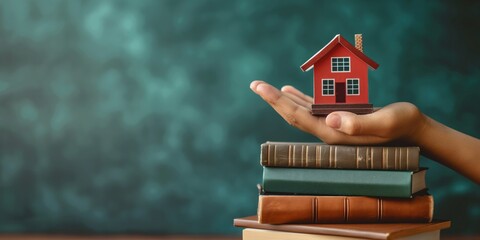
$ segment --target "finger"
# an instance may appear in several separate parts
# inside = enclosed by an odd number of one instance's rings
[[[310,110],[311,110],[311,106],[312,102],[308,100],[308,96],[305,95],[293,87],[289,86],[284,86],[282,89],[282,93],[284,94],[296,103]],[[251,82],[250,87],[254,92],[258,85],[265,82],[261,80],[255,80]],[[283,89],[286,89],[287,92],[284,92]]]
[[[295,95],[287,92],[282,91],[282,95],[283,94],[299,105],[301,105],[302,106],[310,111],[311,111],[311,106],[312,104],[308,102],[304,101],[304,99],[302,99]]]
[[[383,125],[385,119],[381,119],[382,114],[378,114],[378,112],[364,115],[358,115],[350,112],[338,111],[329,114],[326,118],[326,125],[339,131],[351,136],[380,136],[382,131],[385,130],[384,123]]]
[[[255,92],[256,87],[260,84],[262,83],[266,83],[264,81],[260,80],[255,80],[251,82],[250,85],[251,90]]]
[[[289,124],[294,126],[304,131],[312,133],[316,135],[317,128],[321,127],[325,128],[325,124],[318,118],[311,115],[310,111],[306,108],[296,103],[280,91],[267,83],[263,82],[256,85],[254,91],[258,94],[278,112]]]
[[[287,92],[296,96],[308,103],[311,104],[313,103],[313,98],[305,94],[292,86],[288,85],[283,87],[282,87],[281,91],[283,92]]]

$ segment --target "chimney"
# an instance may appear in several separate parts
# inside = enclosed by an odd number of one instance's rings
[[[362,36],[362,34],[355,34],[355,48],[361,52],[363,52]]]

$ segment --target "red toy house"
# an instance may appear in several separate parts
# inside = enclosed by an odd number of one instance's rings
[[[358,114],[366,114],[373,112],[373,106],[369,103],[368,96],[368,66],[376,70],[379,65],[364,54],[362,44],[362,34],[355,34],[355,46],[351,45],[345,38],[338,34],[324,47],[303,64],[300,69],[307,71],[314,67],[314,104],[312,104],[312,114],[317,115],[324,116],[334,111],[349,111]]]

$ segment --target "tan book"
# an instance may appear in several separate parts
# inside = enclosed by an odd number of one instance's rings
[[[329,145],[324,143],[288,142],[267,142],[261,145],[260,165],[268,167],[285,167],[308,168],[324,168],[347,169],[364,169],[387,170],[406,170],[415,171],[419,169],[419,156],[420,148],[415,146],[407,147],[379,146],[358,146],[336,145]]]
[[[242,231],[242,240],[306,240],[358,240],[366,238],[350,237],[339,236],[324,234],[316,234],[296,233],[280,231],[258,229],[248,228]],[[397,238],[391,238],[389,239],[406,240],[440,240],[440,230],[434,230],[409,236]]]
[[[432,221],[434,206],[433,196],[429,195],[421,195],[410,198],[383,198],[359,196],[336,196],[282,195],[260,195],[258,205],[258,219],[260,223],[276,224],[293,223],[387,223],[410,222],[428,222]]]
[[[442,230],[450,227],[451,223],[450,221],[433,220],[432,222],[428,223],[373,223],[351,224],[282,224],[278,225],[270,224],[265,224],[259,223],[256,216],[249,216],[251,217],[238,218],[234,219],[234,226],[244,228],[269,230],[295,233],[299,233],[319,235],[326,235],[344,237],[370,239],[400,239],[425,233]],[[262,238],[266,240],[271,238]]]

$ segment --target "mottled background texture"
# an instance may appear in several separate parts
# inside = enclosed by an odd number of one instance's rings
[[[232,218],[255,214],[257,199],[256,183],[260,182],[259,145],[265,141],[315,141],[313,137],[289,126],[248,87],[251,80],[263,79],[277,86],[291,84],[311,95],[312,72],[300,72],[299,66],[339,33],[352,42],[354,33],[363,33],[365,53],[380,64],[379,70],[370,72],[370,101],[378,106],[400,101],[411,101],[430,116],[452,127],[476,137],[480,137],[480,59],[480,6],[478,1],[310,1],[296,0],[274,1],[166,1],[76,1],[72,0],[12,1],[0,1],[0,232],[132,233],[239,234],[239,230],[232,227]],[[422,159],[420,164],[430,168],[427,178],[430,191],[435,197],[435,217],[453,220],[452,228],[444,234],[480,234],[480,187],[452,170],[429,159]]]

